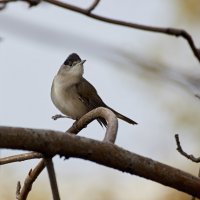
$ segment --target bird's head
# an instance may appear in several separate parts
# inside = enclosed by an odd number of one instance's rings
[[[69,55],[61,67],[63,72],[64,69],[66,74],[67,73],[75,76],[82,76],[84,71],[83,66],[83,65],[86,60],[81,60],[81,58],[77,55],[79,54],[73,53]]]

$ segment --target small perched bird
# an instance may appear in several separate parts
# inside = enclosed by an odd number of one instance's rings
[[[84,69],[83,66],[86,60],[81,60],[79,56],[75,53],[70,54],[61,66],[56,76],[54,77],[51,89],[51,97],[52,101],[57,108],[65,115],[75,120],[77,120],[85,114],[90,111],[98,107],[105,107],[109,109],[114,112],[117,117],[131,124],[137,124],[136,122],[121,114],[106,105],[98,94],[94,86],[87,81],[83,76]],[[98,122],[102,125],[107,126],[106,120],[102,118],[97,118]]]

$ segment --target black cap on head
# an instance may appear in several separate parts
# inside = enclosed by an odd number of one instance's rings
[[[71,53],[73,54],[70,54],[67,58],[64,63],[64,65],[68,65],[71,66],[73,62],[81,61],[81,58],[75,53]]]

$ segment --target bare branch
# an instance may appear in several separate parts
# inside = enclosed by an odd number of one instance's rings
[[[118,127],[118,121],[116,115],[110,110],[106,108],[102,107],[97,107],[99,108],[94,109],[86,114],[73,124],[67,131],[68,132],[73,134],[77,134],[79,132],[84,128],[91,122],[96,119],[100,117],[105,119],[107,121],[108,125],[106,129],[105,137],[104,137],[103,141],[105,142],[109,142],[114,143],[116,139]]]
[[[90,7],[87,9],[88,13],[90,13],[96,8],[100,1],[101,0],[94,0]]]
[[[194,162],[198,163],[199,161],[200,163],[200,157],[198,158],[194,157],[191,153],[191,155],[188,154],[184,151],[183,150],[180,143],[179,136],[178,134],[175,134],[175,138],[177,146],[177,150],[180,154]]]
[[[19,192],[18,190],[20,189],[17,189],[16,195],[17,193],[17,199],[20,200],[26,200],[27,197],[29,192],[31,191],[32,185],[33,183],[44,168],[45,166],[45,164],[44,159],[42,159],[35,168],[34,170],[30,170],[30,171],[27,176],[24,182],[24,184],[21,191]],[[17,186],[17,188],[19,188],[19,186]],[[19,183],[17,184],[19,185]]]
[[[55,173],[53,165],[52,158],[45,158],[36,166],[35,170],[31,170],[25,182],[22,192],[20,194],[21,186],[20,182],[17,183],[16,196],[17,199],[20,199],[27,198],[29,192],[30,192],[34,179],[32,179],[29,177],[37,176],[42,172],[43,162],[45,162],[49,176],[51,186],[53,197],[54,200],[60,200],[56,179]],[[29,153],[28,153],[11,156],[0,159],[0,165],[16,162],[23,161],[36,158],[42,158],[43,156],[41,153],[33,152]],[[39,168],[41,171],[36,170]],[[33,173],[36,171],[38,173]]]
[[[99,107],[100,108],[95,109],[91,111],[85,115],[68,130],[74,133],[72,134],[76,134],[80,131],[89,123],[95,119],[99,117],[101,117],[107,120],[108,124],[108,126],[104,140],[104,141],[109,142],[114,142],[116,138],[118,123],[117,119],[114,113],[108,109]],[[60,198],[57,184],[55,172],[52,160],[52,158],[45,158],[36,166],[35,170],[37,170],[38,174],[37,173],[37,177],[41,171],[38,171],[37,168],[41,168],[44,162],[45,162],[49,176],[50,183],[53,196],[53,200],[60,200]],[[18,196],[18,200],[19,198],[20,200],[21,196],[26,198],[31,189],[33,183],[32,179],[31,179],[26,180],[27,184],[24,184],[23,191],[22,193],[17,192]],[[56,119],[64,116],[61,115],[57,115]],[[43,157],[41,153],[40,155]],[[15,160],[17,159],[15,156]],[[31,170],[30,175],[32,172]]]
[[[167,28],[160,27],[150,26],[134,23],[129,22],[110,18],[95,14],[94,15],[91,11],[96,7],[99,2],[95,1],[94,2],[89,9],[83,9],[79,7],[63,2],[55,0],[42,0],[44,1],[57,6],[82,14],[94,19],[105,22],[126,27],[133,28],[141,30],[159,33],[166,34],[178,37],[181,37],[185,39],[188,43],[193,53],[200,63],[200,51],[196,46],[190,34],[184,30],[183,29]],[[20,0],[22,1],[26,1],[30,6],[34,6],[39,4],[41,0]],[[5,3],[17,1],[18,0],[0,0],[0,4],[5,4]]]
[[[23,1],[29,4],[29,7],[37,6],[41,1],[42,0],[21,0],[22,1]],[[0,6],[0,10],[3,10],[5,8],[6,4],[12,2],[16,2],[20,0],[18,0],[0,0],[0,4],[4,5],[1,7]]]
[[[10,163],[23,161],[31,159],[40,158],[44,157],[43,156],[41,153],[31,152],[32,153],[27,153],[16,155],[3,158],[0,159],[0,165],[2,165]]]
[[[20,181],[17,182],[16,193],[16,198],[17,200],[20,194],[21,186],[21,185]]]
[[[95,162],[105,166],[120,170],[120,171],[125,172],[146,178],[189,194],[200,198],[200,178],[194,176],[180,170],[161,163],[145,157],[130,152],[110,143],[101,142],[57,131],[37,129],[20,128],[12,127],[0,127],[0,148],[4,148],[28,150],[33,151],[40,152],[45,155],[53,156],[59,154],[60,156],[81,158]]]
[[[46,158],[44,159],[45,161],[49,177],[51,187],[53,198],[53,200],[60,200],[59,191],[58,192],[58,187],[56,179],[56,176],[53,163],[52,158]]]
[[[106,129],[106,133],[103,141],[108,142],[114,143],[116,138],[118,127],[118,122],[116,117],[114,113],[110,110],[106,108],[100,107],[91,111],[86,114],[73,124],[74,125],[65,132],[67,132],[73,134],[77,134],[91,122],[99,117],[101,117],[105,119],[108,123],[108,127]],[[54,200],[60,200],[59,193],[56,178],[55,171],[53,165],[52,159],[50,157],[49,159],[45,159],[48,172],[52,191]],[[59,119],[60,118],[64,118],[68,116],[58,115],[56,115],[52,117],[55,120]]]
[[[172,28],[166,28],[150,26],[133,23],[114,19],[105,17],[95,14],[89,12],[88,14],[87,9],[86,10],[76,6],[71,5],[67,3],[62,2],[55,0],[43,0],[45,1],[60,7],[74,11],[95,19],[109,23],[110,23],[127,27],[139,29],[141,30],[154,32],[172,35],[178,37],[182,37],[185,39],[186,39],[194,54],[199,61],[200,63],[200,55],[199,50],[195,45],[193,40],[189,33],[188,34],[185,30]]]

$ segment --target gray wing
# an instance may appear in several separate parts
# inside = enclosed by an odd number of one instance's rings
[[[131,124],[138,124],[135,121],[119,113],[105,104],[98,94],[96,90],[93,85],[89,83],[86,79],[82,78],[82,81],[78,84],[76,85],[77,91],[77,92],[79,95],[80,100],[85,104],[88,109],[88,112],[98,107],[105,107],[113,111],[117,117]],[[102,124],[106,127],[107,125],[106,120],[102,118],[98,118],[100,119],[97,119],[100,124],[102,125]]]
[[[85,104],[88,109],[88,112],[98,107],[108,107],[102,100],[98,94],[96,90],[93,85],[89,83],[86,79],[82,78],[82,79],[76,86],[77,92],[79,96],[80,100],[81,101]],[[105,120],[105,119],[100,118],[98,119],[97,119],[100,124],[106,126],[107,124]]]

